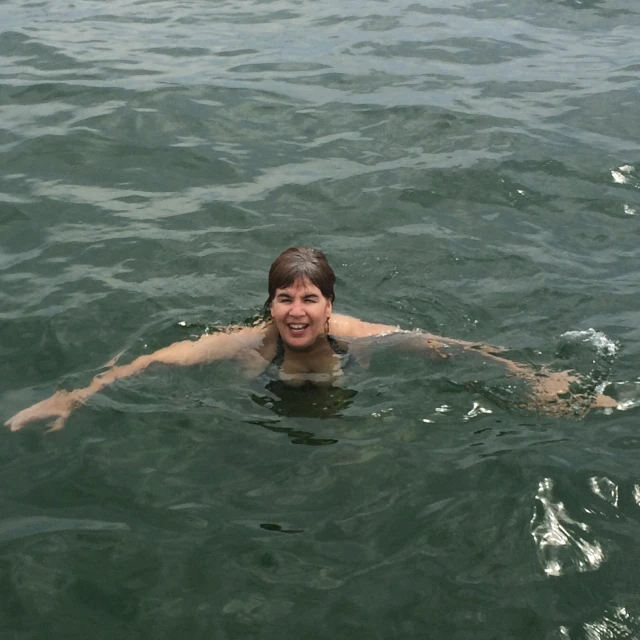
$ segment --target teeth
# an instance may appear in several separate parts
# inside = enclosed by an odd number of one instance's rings
[[[303,329],[304,329],[306,325],[302,324],[290,324],[289,327],[294,330]]]

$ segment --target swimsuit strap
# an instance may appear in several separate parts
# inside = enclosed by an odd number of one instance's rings
[[[333,336],[330,334],[328,334],[327,337],[329,344],[333,350],[337,355],[345,355],[348,353],[348,349],[342,344]]]

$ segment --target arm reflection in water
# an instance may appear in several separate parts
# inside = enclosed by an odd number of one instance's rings
[[[449,358],[457,350],[474,353],[487,360],[501,364],[509,374],[526,380],[530,383],[529,405],[538,410],[553,414],[575,413],[576,397],[571,388],[581,380],[569,371],[553,372],[512,361],[504,357],[505,349],[485,344],[446,338],[419,331],[404,331],[396,326],[366,322],[352,317],[333,313],[335,275],[323,252],[307,247],[293,247],[282,253],[271,265],[268,282],[268,298],[265,304],[263,321],[253,327],[235,327],[191,341],[178,342],[150,354],[140,356],[127,365],[115,366],[95,377],[87,387],[70,391],[59,391],[52,396],[21,411],[4,424],[14,432],[35,421],[52,419],[50,430],[60,430],[74,409],[117,380],[139,374],[154,364],[189,366],[231,359],[239,361],[250,376],[256,377],[271,367],[277,370],[278,379],[294,387],[308,384],[332,386],[355,361],[363,339],[403,334],[404,338],[397,341],[402,348],[428,353],[436,358]],[[614,399],[600,395],[578,397],[585,410],[594,407],[612,408],[618,406]]]

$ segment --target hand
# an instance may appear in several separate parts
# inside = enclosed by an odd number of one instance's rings
[[[610,409],[619,408],[619,404],[614,398],[600,394],[592,394],[578,390],[572,391],[571,385],[582,382],[579,376],[571,371],[552,372],[543,367],[541,372],[535,377],[533,387],[535,394],[534,400],[540,409],[552,415],[560,415],[564,414],[583,415],[592,408],[599,408]]]
[[[48,432],[61,430],[72,411],[77,406],[82,402],[82,397],[79,391],[59,391],[52,396],[21,411],[3,424],[12,431],[17,431],[28,425],[29,423],[53,417],[55,420],[51,422]]]

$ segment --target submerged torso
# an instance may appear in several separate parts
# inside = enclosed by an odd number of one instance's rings
[[[270,380],[279,380],[293,386],[331,386],[340,380],[348,373],[358,369],[358,362],[354,355],[350,353],[346,342],[337,339],[331,335],[326,336],[327,344],[331,348],[307,358],[305,354],[288,354],[284,343],[278,334],[276,341],[275,352],[263,374]]]
[[[326,418],[338,415],[350,405],[357,391],[344,387],[351,374],[360,370],[356,357],[349,352],[347,343],[330,335],[326,338],[330,348],[315,357],[306,359],[303,354],[288,354],[279,334],[276,339],[275,348],[271,350],[273,354],[261,374],[256,377],[252,385],[256,391],[251,396],[256,403],[278,414],[303,417]]]

